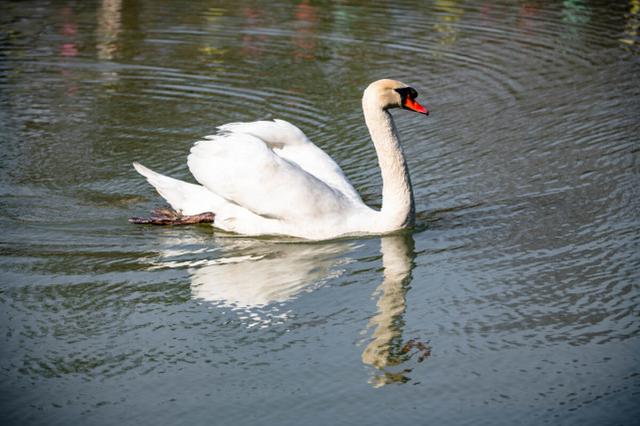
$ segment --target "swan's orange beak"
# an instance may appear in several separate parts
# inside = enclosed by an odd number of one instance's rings
[[[420,113],[428,116],[429,112],[425,107],[420,104],[414,99],[411,99],[408,95],[403,102],[403,107],[406,109]]]

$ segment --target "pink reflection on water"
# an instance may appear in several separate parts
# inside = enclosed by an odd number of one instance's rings
[[[75,22],[74,17],[73,11],[68,5],[61,10],[61,15],[63,19],[62,31],[62,35],[69,38],[75,38],[77,35],[77,26]],[[68,41],[63,43],[60,50],[60,55],[64,57],[73,57],[77,56],[79,52],[77,47],[75,41]]]
[[[64,43],[61,48],[61,56],[70,57],[74,57],[78,55],[78,50],[75,44],[76,43]]]
[[[250,57],[254,57],[261,56],[264,49],[261,47],[268,36],[264,35],[249,34],[245,32],[242,37],[242,45],[241,52],[243,56]],[[251,7],[244,7],[241,12],[245,18],[243,26],[244,30],[256,28],[260,24],[263,19],[264,14],[261,10]]]
[[[295,29],[295,33],[293,37],[293,41],[295,48],[293,56],[307,60],[312,60],[316,58],[314,52],[317,48],[316,31],[318,18],[317,17],[317,8],[309,3],[308,0],[305,0],[297,6],[295,12],[295,20],[294,25]]]
[[[535,19],[539,13],[539,6],[536,4],[523,3],[520,6],[516,20],[517,24],[517,27],[520,32],[529,36],[535,36],[536,32],[535,27],[540,23]]]
[[[65,23],[63,26],[63,34],[66,36],[75,36],[77,32],[77,30],[75,24],[71,23]]]
[[[65,58],[70,58],[78,56],[79,50],[75,39],[78,37],[77,25],[75,19],[75,15],[72,8],[68,6],[61,9],[60,14],[63,20],[61,33],[66,40],[60,45],[59,56]],[[63,77],[65,84],[65,95],[68,97],[74,97],[77,93],[79,88],[73,70],[63,67],[60,69],[60,73]]]

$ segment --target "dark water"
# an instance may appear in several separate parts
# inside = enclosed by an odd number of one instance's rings
[[[1,2],[0,11],[0,423],[25,425],[190,424],[569,424],[584,425],[637,424],[640,413],[640,93],[640,2],[539,1],[321,2],[191,2],[107,0]],[[360,95],[368,83],[385,76],[414,85],[433,113],[428,119],[399,111],[396,115],[412,175],[419,218],[417,230],[401,235],[306,244],[223,236],[206,226],[166,228],[132,226],[126,220],[159,205],[160,199],[129,164],[134,160],[179,178],[189,178],[185,159],[191,143],[225,122],[279,117],[292,121],[335,158],[370,205],[379,206],[381,178],[360,110]]]

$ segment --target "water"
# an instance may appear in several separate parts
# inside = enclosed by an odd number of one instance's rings
[[[271,2],[171,2],[106,0],[99,2],[2,2],[0,17],[0,251],[0,419],[3,424],[428,424],[635,424],[640,415],[639,295],[640,263],[640,107],[639,2],[524,2],[454,1],[366,3]],[[160,199],[130,165],[133,160],[179,178],[190,179],[185,160],[191,143],[225,122],[273,118],[289,119],[337,160],[369,205],[380,206],[380,174],[360,109],[360,95],[368,83],[385,76],[411,83],[433,114],[428,118],[399,111],[395,115],[408,159],[419,214],[417,229],[400,235],[303,244],[285,241],[228,237],[206,226],[166,228],[129,225],[126,219],[160,205]]]

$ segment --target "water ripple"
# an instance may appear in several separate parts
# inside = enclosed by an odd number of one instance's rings
[[[101,0],[95,4],[30,2],[7,3],[0,18],[0,297],[2,404],[12,423],[36,422],[105,424],[124,413],[145,412],[145,421],[159,423],[206,422],[214,411],[221,423],[329,424],[337,414],[350,423],[425,422],[464,424],[485,419],[489,410],[501,409],[500,423],[626,423],[637,415],[638,315],[640,176],[637,2],[515,2],[456,1],[320,4],[303,0],[269,5],[228,3]],[[130,167],[136,159],[159,171],[192,181],[185,161],[192,143],[227,122],[282,118],[297,125],[340,164],[368,204],[380,208],[381,177],[360,107],[361,92],[372,79],[392,77],[413,85],[433,114],[428,117],[393,111],[410,168],[418,218],[413,233],[316,244],[232,238],[208,227],[131,227],[125,218],[157,206],[160,198]],[[421,363],[406,350],[410,341],[428,342],[433,353]]]

